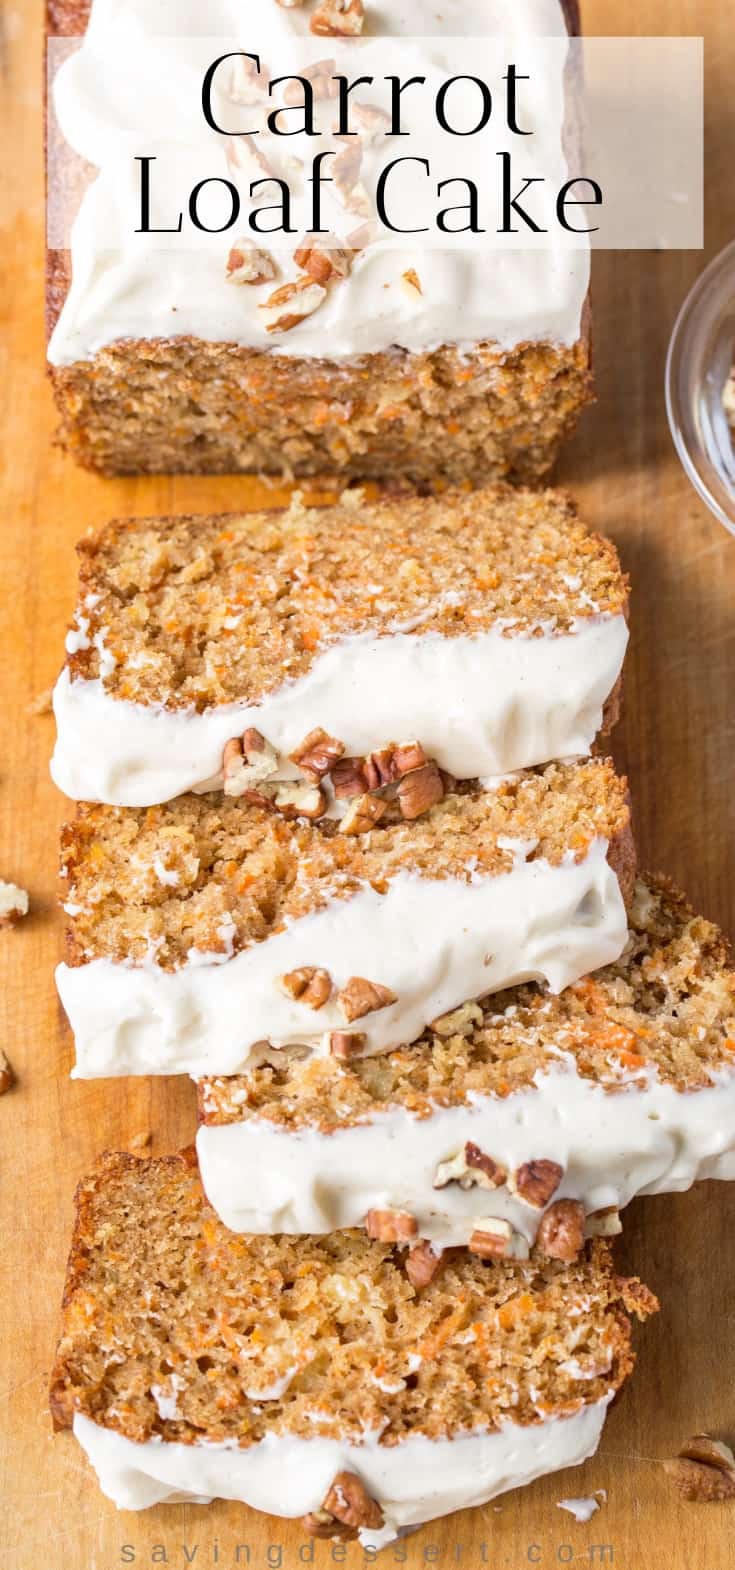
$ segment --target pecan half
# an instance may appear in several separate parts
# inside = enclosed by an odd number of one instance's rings
[[[528,1258],[529,1248],[525,1238],[514,1230],[508,1222],[501,1218],[484,1218],[476,1222],[468,1244],[469,1250],[484,1259],[507,1258],[524,1259]]]
[[[318,785],[284,781],[277,785],[274,799],[277,810],[286,818],[305,817],[312,820],[316,820],[322,817],[326,810],[327,802],[324,793]]]
[[[384,1523],[384,1516],[382,1510],[375,1500],[369,1495],[359,1477],[349,1471],[342,1471],[336,1475],[324,1499],[322,1508],[330,1513],[339,1521],[348,1527],[379,1529]]]
[[[367,793],[367,782],[363,760],[355,757],[347,757],[339,760],[331,770],[331,781],[336,799],[349,799]]]
[[[298,1001],[315,1011],[321,1009],[329,1000],[332,990],[332,982],[328,971],[319,967],[305,966],[284,974],[277,979],[278,988],[293,1000]]]
[[[368,794],[364,794],[353,799],[340,823],[341,832],[354,835],[361,834],[370,830],[378,823],[387,809],[387,801]]]
[[[397,1001],[397,995],[389,988],[362,977],[350,977],[342,989],[337,994],[337,1003],[345,1019],[349,1023],[370,1013],[381,1009]]]
[[[583,1205],[578,1201],[570,1199],[561,1199],[553,1203],[541,1218],[537,1234],[536,1242],[540,1249],[547,1257],[569,1262],[575,1259],[583,1247],[585,1232],[585,1214]]]
[[[555,1193],[563,1177],[564,1169],[557,1163],[551,1160],[540,1158],[522,1164],[509,1179],[509,1188],[523,1202],[533,1208],[544,1209]]]
[[[15,1081],[15,1074],[11,1064],[4,1051],[0,1050],[0,1096],[10,1090]]]
[[[467,1142],[455,1156],[441,1163],[437,1167],[433,1183],[433,1188],[442,1188],[456,1181],[462,1189],[467,1190],[474,1186],[490,1189],[501,1187],[506,1180],[507,1175],[505,1169],[482,1151],[475,1143]]]
[[[735,1498],[735,1457],[729,1446],[706,1435],[695,1435],[682,1446],[678,1458],[664,1462],[664,1469],[672,1479],[682,1497],[692,1502],[716,1502]]]
[[[240,797],[256,784],[268,778],[278,768],[278,753],[256,728],[251,727],[246,730],[241,738],[231,738],[225,745],[223,757],[224,794],[231,797]]]
[[[306,274],[304,277],[288,283],[273,292],[265,303],[258,308],[264,313],[264,324],[268,332],[285,331],[291,330],[320,307],[327,295],[327,291]]]
[[[345,1063],[362,1055],[367,1044],[367,1038],[365,1034],[339,1031],[333,1031],[327,1035],[327,1045],[330,1055]]]
[[[308,234],[294,254],[295,264],[319,284],[324,286],[333,281],[342,279],[348,276],[352,263],[352,255],[350,251],[340,246],[339,242],[332,234]]]
[[[444,786],[440,772],[436,764],[431,761],[422,767],[411,771],[400,780],[397,791],[401,812],[404,819],[411,821],[417,818],[442,799],[444,795]]]
[[[294,751],[290,752],[290,759],[312,780],[316,783],[325,775],[330,772],[334,764],[340,759],[344,752],[344,744],[318,726],[308,733]]]
[[[405,1268],[407,1277],[414,1288],[420,1289],[430,1284],[441,1268],[443,1257],[442,1251],[436,1252],[428,1239],[410,1247],[405,1257]]]
[[[310,31],[317,36],[337,36],[344,37],[357,36],[362,32],[364,20],[364,9],[363,0],[321,0],[310,20]]]
[[[276,266],[269,252],[257,246],[250,239],[240,239],[235,241],[228,254],[226,265],[226,280],[236,284],[258,285],[273,280],[277,275]]]
[[[372,1208],[367,1213],[365,1224],[368,1237],[377,1241],[396,1243],[409,1242],[418,1235],[418,1224],[415,1217],[406,1212],[384,1209],[386,1210]]]

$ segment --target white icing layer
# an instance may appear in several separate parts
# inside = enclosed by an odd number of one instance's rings
[[[244,1067],[257,1043],[318,1045],[325,1032],[347,1028],[334,1000],[317,1012],[283,994],[276,982],[281,975],[308,964],[326,967],[338,989],[352,976],[365,976],[394,990],[396,1003],[359,1019],[352,1028],[366,1035],[370,1053],[416,1039],[427,1022],[467,1000],[529,979],[546,980],[554,992],[620,956],[627,938],[626,914],[618,882],[606,859],[607,841],[597,838],[581,863],[567,858],[559,865],[522,859],[530,847],[518,847],[512,870],[501,876],[433,879],[401,871],[382,895],[366,884],[350,897],[332,900],[321,910],[290,922],[283,931],[231,957],[190,954],[189,964],[167,973],[153,964],[126,965],[99,958],[77,967],[58,966],[57,985],[77,1043],[76,1077],[145,1073],[230,1074]]]
[[[175,8],[161,0],[94,0],[90,26],[82,48],[63,66],[55,81],[54,100],[62,131],[74,150],[101,170],[83,198],[71,237],[73,283],[48,349],[55,366],[85,359],[116,339],[167,337],[186,334],[294,355],[342,360],[399,346],[414,351],[492,340],[505,350],[536,339],[568,346],[577,341],[589,279],[589,252],[569,248],[559,227],[550,222],[547,250],[441,251],[410,243],[398,251],[376,244],[356,258],[350,276],[333,289],[315,314],[275,339],[266,332],[259,308],[274,286],[237,287],[226,281],[224,261],[240,230],[211,236],[206,249],[192,249],[187,233],[170,240],[134,233],[139,201],[134,153],[157,156],[153,222],[167,228],[197,179],[238,175],[225,161],[225,145],[205,125],[200,106],[201,76],[186,38],[205,33],[258,52],[281,75],[304,63],[287,55],[296,40],[308,38],[308,12],[280,7],[271,0],[249,0],[245,40],[241,0],[209,0],[204,20],[196,0],[180,0]],[[534,175],[544,174],[555,191],[569,174],[562,148],[563,72],[567,48],[559,0],[514,0],[513,6],[481,0],[450,0],[433,10],[422,0],[403,0],[402,5],[371,5],[359,65],[378,81],[398,64],[375,39],[381,34],[405,40],[400,75],[455,69],[440,38],[501,35],[524,45],[523,63],[534,77],[534,92],[525,104],[525,129],[534,131]],[[299,157],[310,166],[315,146],[304,136],[262,138],[261,149],[280,173],[279,159]],[[430,158],[435,182],[441,156],[430,120],[413,140]],[[369,188],[392,141],[367,145],[363,173]],[[401,277],[411,267],[420,269],[422,294],[406,290]],[[344,211],[333,218],[327,190],[325,225],[344,230]],[[532,56],[541,39],[555,39],[554,55]],[[238,177],[243,196],[261,172],[255,168]],[[518,140],[501,130],[497,115],[499,147]],[[376,102],[373,89],[361,101]],[[465,141],[463,173],[470,154]]]
[[[407,1210],[419,1222],[419,1235],[446,1246],[466,1243],[477,1219],[492,1216],[506,1220],[532,1243],[541,1214],[516,1198],[506,1185],[491,1191],[478,1186],[463,1190],[456,1181],[440,1189],[432,1187],[438,1164],[453,1157],[471,1140],[511,1173],[528,1160],[551,1158],[565,1169],[554,1199],[569,1197],[581,1200],[587,1212],[628,1204],[636,1195],[680,1191],[702,1178],[735,1179],[735,1072],[721,1075],[712,1087],[684,1094],[651,1076],[643,1090],[630,1087],[611,1093],[577,1074],[571,1058],[536,1078],[536,1087],[501,1098],[475,1095],[469,1105],[436,1109],[429,1118],[417,1118],[398,1108],[366,1122],[325,1135],[312,1129],[289,1133],[258,1117],[234,1124],[201,1126],[196,1139],[202,1182],[211,1203],[231,1230],[255,1233],[319,1233],[361,1225],[369,1208]]]
[[[629,633],[624,616],[580,618],[572,633],[535,636],[506,635],[498,628],[462,638],[415,632],[355,635],[327,648],[303,677],[286,683],[259,701],[224,705],[199,713],[120,700],[107,691],[103,680],[71,680],[67,669],[62,672],[53,695],[58,737],[52,763],[53,781],[72,799],[101,801],[124,806],[149,806],[219,778],[225,741],[253,724],[286,759],[312,727],[321,726],[343,741],[347,755],[363,754],[390,741],[418,737],[428,755],[457,778],[488,777],[587,753],[600,726],[604,704],[620,674]]]
[[[273,1434],[244,1450],[222,1444],[189,1445],[160,1440],[137,1443],[78,1414],[74,1417],[73,1431],[97,1473],[102,1490],[120,1509],[139,1510],[159,1503],[185,1500],[207,1504],[214,1498],[233,1499],[270,1514],[298,1518],[319,1508],[338,1470],[354,1471],[384,1511],[385,1527],[360,1533],[362,1543],[379,1547],[393,1540],[400,1531],[464,1508],[481,1505],[506,1490],[529,1483],[540,1476],[583,1461],[596,1451],[610,1397],[567,1417],[550,1419],[525,1427],[508,1422],[495,1432],[477,1431],[449,1440],[432,1440],[417,1434],[391,1446],[382,1446],[377,1434],[367,1434],[361,1443]]]

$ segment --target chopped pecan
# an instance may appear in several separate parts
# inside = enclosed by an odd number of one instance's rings
[[[505,1183],[507,1174],[504,1168],[487,1155],[475,1143],[467,1142],[455,1156],[441,1163],[437,1167],[433,1183],[434,1188],[442,1188],[456,1181],[462,1189],[467,1190],[474,1186],[490,1189],[496,1189]]]
[[[290,754],[290,759],[316,784],[325,775],[329,773],[334,765],[344,753],[344,744],[326,732],[320,726],[308,733],[297,747]]]
[[[355,102],[349,108],[349,124],[351,133],[358,135],[363,145],[368,145],[382,135],[390,135],[392,123],[391,117],[379,106],[362,102]],[[346,139],[345,134],[340,132],[340,124],[338,120],[332,127],[333,134],[338,139]]]
[[[326,810],[327,802],[324,793],[318,785],[286,781],[277,784],[274,800],[276,808],[285,818],[305,817],[312,820],[317,820],[323,816]]]
[[[374,750],[367,755],[364,765],[365,774],[369,790],[377,790],[387,785],[397,783],[406,775],[425,766],[428,761],[421,745],[414,740],[398,744],[390,744],[383,748]]]
[[[404,819],[411,821],[417,818],[442,799],[444,795],[444,786],[440,772],[436,764],[431,760],[425,765],[406,774],[399,782],[397,792],[402,815]]]
[[[339,760],[331,770],[331,781],[336,799],[349,799],[367,793],[367,782],[363,760],[355,757],[346,757]]]
[[[276,266],[270,253],[258,247],[250,239],[242,238],[234,242],[229,252],[226,264],[226,281],[238,284],[258,285],[274,279],[277,275]]]
[[[330,1513],[339,1521],[349,1527],[379,1529],[384,1523],[384,1517],[381,1508],[367,1492],[359,1477],[349,1471],[342,1471],[336,1475],[324,1499],[322,1508]]]
[[[330,1055],[344,1062],[348,1062],[354,1058],[362,1055],[367,1044],[366,1034],[340,1031],[333,1031],[328,1034],[327,1044]]]
[[[364,9],[363,0],[321,0],[309,21],[311,33],[321,36],[337,36],[344,37],[357,36],[362,32],[364,20]]]
[[[387,801],[368,794],[364,794],[353,799],[340,823],[340,829],[342,833],[354,835],[365,833],[374,827],[382,817],[387,809]]]
[[[378,231],[376,225],[370,222],[365,222],[354,229],[346,236],[346,240],[353,252],[359,252],[369,247],[377,237]]]
[[[349,1023],[370,1013],[381,1009],[397,1001],[397,995],[390,988],[362,977],[355,976],[350,978],[342,989],[337,994],[337,1003],[345,1019]]]
[[[612,1205],[587,1214],[585,1222],[585,1236],[589,1238],[598,1237],[610,1237],[620,1235],[623,1230],[618,1208],[619,1207]]]
[[[238,54],[232,59],[227,94],[230,101],[237,104],[250,105],[263,100],[267,93],[269,79],[265,71],[258,72],[255,62],[244,54]]]
[[[328,971],[319,967],[305,966],[296,969],[279,977],[276,982],[280,989],[294,1001],[298,1001],[315,1011],[321,1009],[328,1001],[332,992],[332,982]]]
[[[29,907],[29,897],[27,891],[14,884],[0,880],[0,926],[13,925],[28,913]]]
[[[367,1213],[365,1224],[369,1238],[383,1242],[398,1243],[409,1242],[418,1235],[418,1222],[410,1213],[386,1209],[371,1208]]]
[[[735,1498],[735,1457],[729,1446],[706,1435],[695,1435],[682,1447],[677,1458],[664,1463],[664,1468],[671,1477],[682,1497],[692,1502],[716,1502]]]
[[[278,768],[278,753],[256,728],[248,727],[241,738],[231,738],[225,745],[223,757],[224,794],[233,797],[242,796],[256,784],[268,778]]]
[[[337,196],[344,207],[362,217],[369,218],[373,212],[366,188],[360,178],[362,162],[362,152],[358,143],[352,143],[343,148],[333,159],[331,170]]]
[[[5,1094],[12,1087],[15,1082],[15,1074],[11,1064],[4,1051],[0,1050],[0,1096]]]
[[[225,156],[228,168],[232,172],[245,173],[252,181],[258,176],[270,178],[274,176],[274,171],[268,159],[261,150],[254,136],[250,133],[228,136]]]
[[[517,1233],[508,1222],[501,1218],[484,1218],[476,1221],[468,1243],[469,1250],[484,1259],[504,1258],[527,1259],[529,1254],[528,1244],[521,1234]]]
[[[570,1199],[562,1199],[554,1202],[541,1218],[536,1240],[541,1252],[548,1257],[570,1262],[576,1258],[583,1247],[585,1232],[585,1214],[583,1205],[578,1201]]]
[[[266,302],[258,308],[264,313],[264,322],[267,332],[286,331],[291,330],[320,307],[327,295],[327,291],[306,274],[305,276],[282,286],[271,294]]]
[[[401,275],[401,285],[404,292],[407,296],[415,301],[423,295],[423,291],[418,275],[414,269],[410,268]]]
[[[356,1539],[358,1535],[358,1528],[350,1527],[340,1522],[329,1512],[323,1509],[308,1514],[302,1518],[302,1526],[307,1535],[320,1539],[338,1539],[344,1541],[351,1541]],[[285,0],[279,0],[280,4]]]
[[[557,1163],[548,1159],[540,1158],[522,1164],[509,1179],[509,1188],[523,1202],[533,1208],[544,1209],[555,1193],[564,1175],[564,1169]]]
[[[339,87],[335,77],[337,67],[335,59],[326,59],[299,67],[298,78],[308,80],[311,84],[312,96],[317,101],[338,97]],[[282,96],[284,105],[291,107],[303,106],[305,99],[305,95],[300,80],[292,80],[285,89]]]
[[[338,240],[332,234],[308,234],[294,254],[294,263],[319,284],[324,286],[333,281],[344,278],[349,274],[352,263],[352,256],[350,251],[340,246]]]
[[[414,1288],[420,1289],[428,1285],[436,1276],[442,1265],[443,1255],[441,1251],[436,1252],[429,1240],[424,1240],[410,1248],[405,1258],[406,1275]]]
[[[467,1036],[471,1034],[474,1027],[481,1025],[484,1017],[480,1005],[472,1000],[432,1021],[430,1027],[433,1032],[443,1038],[459,1035]]]

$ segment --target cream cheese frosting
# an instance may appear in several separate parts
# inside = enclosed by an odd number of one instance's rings
[[[53,693],[58,738],[51,765],[54,783],[72,799],[145,807],[220,781],[223,748],[228,739],[255,725],[286,760],[310,729],[320,726],[344,742],[346,755],[363,755],[391,740],[417,736],[426,753],[457,778],[489,778],[555,760],[587,755],[601,724],[604,705],[620,674],[629,636],[623,615],[595,615],[577,620],[569,634],[540,629],[538,636],[505,633],[502,626],[465,637],[397,630],[380,637],[366,633],[344,638],[320,654],[304,677],[286,682],[256,702],[230,703],[199,712],[117,699],[107,690],[104,678],[74,680],[65,668]]]
[[[516,1233],[533,1243],[541,1214],[516,1198],[506,1184],[494,1190],[433,1185],[439,1163],[452,1159],[470,1140],[511,1173],[531,1160],[552,1159],[565,1170],[553,1198],[580,1199],[587,1213],[611,1207],[622,1208],[638,1195],[682,1191],[701,1178],[735,1179],[735,1072],[717,1074],[711,1087],[681,1093],[651,1072],[643,1083],[611,1092],[577,1073],[573,1058],[567,1054],[552,1070],[537,1074],[534,1086],[503,1098],[473,1095],[466,1105],[435,1109],[429,1117],[417,1117],[398,1107],[327,1134],[311,1129],[287,1130],[255,1115],[239,1123],[201,1125],[197,1137],[198,1161],[207,1198],[230,1230],[252,1233],[320,1233],[362,1225],[370,1208],[406,1211],[418,1220],[418,1235],[442,1246],[465,1245],[478,1219],[491,1215],[509,1222]]]
[[[208,237],[206,246],[135,233],[137,154],[156,155],[161,207],[153,221],[170,224],[172,192],[188,193],[197,178],[229,177],[246,193],[254,171],[241,175],[225,163],[225,142],[206,127],[199,105],[201,75],[190,40],[205,33],[278,62],[278,74],[300,67],[283,65],[291,48],[324,43],[309,37],[307,13],[266,0],[249,0],[245,43],[241,5],[234,0],[212,0],[203,25],[201,7],[190,1],[173,6],[166,0],[94,0],[89,29],[80,49],[60,68],[53,88],[60,129],[75,152],[100,170],[83,197],[71,234],[72,284],[49,345],[49,361],[58,367],[86,359],[117,339],[188,335],[291,355],[340,360],[397,347],[421,353],[447,343],[466,348],[487,340],[508,351],[525,342],[544,341],[568,347],[578,340],[589,281],[589,253],[550,223],[543,250],[440,250],[407,242],[397,250],[381,239],[356,258],[349,277],[332,290],[315,315],[273,340],[258,309],[274,285],[237,288],[226,280],[224,262],[236,231]],[[512,7],[486,0],[456,0],[433,9],[421,0],[405,0],[397,6],[370,4],[359,64],[381,80],[387,66],[379,35],[400,39],[413,75],[449,68],[449,57],[441,39],[501,36],[524,46],[524,61],[537,50],[533,102],[526,107],[535,136],[534,171],[556,189],[569,176],[562,143],[566,30],[559,0],[515,0]],[[275,170],[286,176],[285,159],[311,162],[314,150],[306,137],[268,137],[265,153]],[[385,148],[365,147],[364,174],[369,187]],[[401,280],[409,268],[420,269],[422,292],[407,291]],[[417,135],[435,154],[430,125]]]
[[[284,930],[237,953],[209,955],[190,950],[188,963],[172,973],[149,962],[132,966],[97,957],[76,967],[60,964],[56,983],[76,1040],[76,1077],[134,1074],[231,1074],[245,1068],[255,1048],[266,1040],[276,1047],[305,1044],[319,1051],[328,1032],[347,1028],[336,1003],[331,1001],[316,1013],[279,989],[279,977],[302,966],[316,964],[328,970],[338,989],[352,976],[365,976],[394,991],[397,1002],[358,1019],[355,1028],[366,1037],[365,1050],[371,1054],[417,1038],[427,1023],[465,1001],[528,980],[545,980],[554,992],[619,957],[627,939],[627,918],[618,880],[607,860],[608,842],[600,836],[578,863],[569,855],[555,867],[542,858],[527,860],[534,846],[510,844],[514,857],[512,870],[499,876],[437,879],[399,872],[382,895],[365,883],[350,897],[331,900],[321,909],[287,923]]]
[[[362,1544],[379,1549],[407,1529],[467,1507],[480,1506],[506,1490],[529,1483],[539,1476],[582,1462],[596,1451],[611,1396],[567,1416],[550,1418],[527,1427],[508,1421],[495,1431],[479,1430],[441,1441],[414,1434],[394,1445],[381,1445],[379,1433],[367,1433],[360,1444],[330,1439],[271,1434],[247,1448],[215,1443],[192,1445],[158,1439],[137,1443],[76,1413],[72,1430],[95,1470],[102,1490],[120,1509],[139,1510],[164,1502],[208,1503],[214,1498],[235,1500],[270,1514],[298,1518],[319,1508],[336,1474],[343,1469],[357,1474],[383,1511],[385,1523],[381,1529],[360,1531]]]

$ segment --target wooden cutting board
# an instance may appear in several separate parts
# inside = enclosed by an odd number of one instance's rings
[[[28,708],[56,676],[75,585],[75,540],[113,515],[242,508],[259,505],[265,493],[246,479],[99,479],[76,470],[52,445],[54,418],[45,381],[42,317],[41,0],[10,0],[4,11],[2,308],[2,597],[4,665],[0,689],[0,874],[30,888],[33,915],[18,929],[0,933],[0,1040],[19,1073],[17,1088],[0,1103],[0,1309],[3,1415],[0,1442],[0,1570],[110,1570],[119,1565],[297,1567],[302,1539],[295,1528],[236,1506],[173,1506],[121,1516],[101,1495],[70,1436],[52,1437],[46,1398],[76,1181],[104,1147],[120,1147],[150,1132],[155,1153],[191,1140],[195,1103],[188,1083],[154,1080],[70,1084],[71,1047],[55,997],[52,974],[61,946],[61,923],[55,908],[56,836],[66,806],[47,777],[53,722]],[[594,265],[595,329],[599,401],[564,458],[562,478],[576,492],[587,520],[615,537],[633,581],[633,636],[617,753],[631,780],[642,866],[663,868],[687,889],[696,905],[735,934],[735,541],[702,509],[679,468],[667,433],[663,397],[664,357],[675,313],[706,258],[690,254],[601,254]],[[696,1429],[735,1440],[734,1202],[732,1188],[707,1183],[688,1195],[638,1202],[627,1215],[621,1258],[661,1295],[662,1314],[641,1335],[638,1374],[609,1418],[599,1455],[584,1468],[556,1476],[480,1510],[426,1528],[383,1556],[380,1563],[510,1566],[608,1563],[622,1570],[727,1570],[735,1561],[735,1506],[686,1506],[673,1493],[659,1463]],[[735,32],[729,0],[586,0],[585,27],[600,33],[705,33],[707,72],[707,253],[714,254],[735,234]],[[586,1526],[556,1508],[557,1500],[605,1488],[608,1500]],[[345,1551],[317,1544],[315,1564],[340,1563]],[[349,1548],[347,1564],[362,1563],[362,1550]]]

